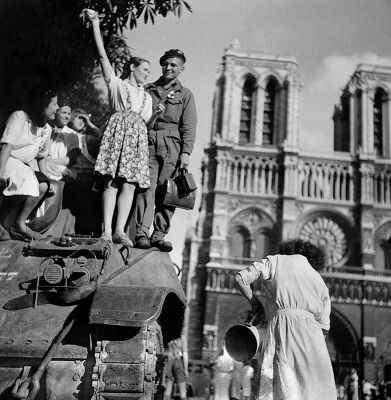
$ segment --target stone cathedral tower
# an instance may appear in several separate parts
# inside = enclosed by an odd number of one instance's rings
[[[236,271],[258,258],[275,253],[281,240],[298,237],[326,247],[328,267],[323,274],[333,303],[328,344],[337,379],[343,378],[346,368],[355,367],[370,380],[381,371],[391,379],[391,318],[391,253],[386,243],[391,231],[391,69],[360,64],[342,93],[340,102],[334,111],[334,151],[324,155],[299,150],[300,125],[299,120],[301,83],[296,60],[292,57],[242,51],[236,40],[225,51],[215,93],[210,145],[206,148],[202,166],[202,200],[197,225],[185,243],[182,280],[186,291],[189,306],[185,324],[190,356],[197,359],[214,357],[223,343],[224,334],[231,325],[249,320],[250,308],[236,290],[234,278]],[[368,345],[377,351],[366,357]]]

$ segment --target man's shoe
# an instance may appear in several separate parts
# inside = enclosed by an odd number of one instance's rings
[[[134,247],[141,249],[147,249],[151,248],[151,244],[148,238],[147,238],[143,236],[139,236],[141,237],[137,237],[135,243]]]
[[[160,251],[165,252],[171,252],[173,248],[172,245],[172,243],[168,241],[164,241],[164,239],[159,239],[152,242],[151,241],[151,246],[158,248]]]

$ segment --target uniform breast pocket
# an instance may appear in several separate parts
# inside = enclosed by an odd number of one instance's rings
[[[165,102],[166,109],[165,114],[165,118],[171,120],[169,121],[178,123],[182,114],[183,105],[183,101],[182,98],[174,98],[172,99],[167,99],[166,104]]]

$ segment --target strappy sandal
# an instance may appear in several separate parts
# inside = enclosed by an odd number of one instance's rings
[[[24,242],[29,242],[33,239],[35,240],[44,237],[43,235],[30,229],[30,228],[26,226],[26,228],[25,232],[21,231],[14,226],[10,226],[9,228],[9,232],[11,239],[15,240],[26,241]]]

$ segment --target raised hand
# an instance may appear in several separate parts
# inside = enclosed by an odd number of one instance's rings
[[[157,105],[157,106],[154,112],[156,115],[160,115],[164,113],[165,109],[165,107],[163,103],[159,102]]]
[[[99,15],[97,11],[90,9],[84,9],[82,13],[87,20],[91,22],[96,21],[100,22],[99,21]]]

